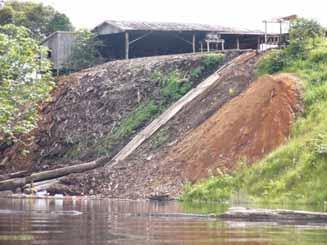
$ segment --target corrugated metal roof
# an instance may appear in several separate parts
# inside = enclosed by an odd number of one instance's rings
[[[95,30],[99,30],[107,25],[113,27],[117,29],[121,32],[130,31],[189,31],[197,31],[212,32],[216,32],[228,34],[243,34],[256,35],[260,35],[264,34],[263,32],[258,30],[240,29],[233,28],[216,25],[203,24],[189,23],[184,23],[162,22],[147,22],[131,21],[127,21],[107,20],[101,24],[96,27]],[[109,34],[111,33],[106,33]]]

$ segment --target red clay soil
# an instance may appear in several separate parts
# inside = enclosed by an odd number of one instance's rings
[[[239,160],[245,160],[249,163],[253,163],[285,142],[289,136],[295,114],[301,110],[300,95],[295,77],[285,74],[280,74],[273,76],[264,76],[256,81],[243,93],[226,104],[206,121],[198,127],[194,129],[180,142],[170,151],[167,157],[164,161],[171,163],[177,164],[183,177],[191,181],[195,181],[213,174],[230,170],[234,168]]]

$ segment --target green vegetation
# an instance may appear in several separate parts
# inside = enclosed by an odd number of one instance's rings
[[[129,113],[128,117],[122,120],[119,124],[113,131],[113,132],[96,143],[96,150],[99,155],[107,155],[111,153],[114,147],[120,144],[127,139],[148,122],[152,120],[156,116],[160,113],[164,111],[167,107],[180,98],[189,91],[192,87],[192,83],[187,79],[179,72],[176,70],[164,75],[160,73],[155,73],[152,78],[159,82],[160,90],[160,100],[158,101],[150,100],[146,102],[139,104],[136,109]],[[161,142],[157,142],[158,144]]]
[[[290,46],[283,50],[275,50],[264,57],[258,65],[258,74],[281,72],[292,72],[301,78],[304,95],[305,112],[298,118],[289,141],[286,145],[280,147],[252,167],[246,167],[243,163],[242,168],[229,174],[218,177],[211,177],[207,181],[191,186],[186,186],[186,192],[180,199],[185,200],[226,201],[233,196],[242,194],[251,200],[273,202],[321,203],[327,200],[327,76],[327,43],[321,36],[322,30],[316,22],[298,19],[290,33]],[[294,30],[300,30],[301,36]]]
[[[196,68],[192,70],[190,75],[191,79],[197,79],[202,76],[205,71],[213,71],[211,70],[218,67],[216,66],[223,64],[224,60],[224,55],[222,54],[209,54],[205,56],[204,56],[200,63]]]
[[[173,71],[168,74],[164,75],[159,73],[156,73],[154,77],[155,80],[159,81],[161,100],[160,98],[161,104],[161,106],[165,107],[172,102],[176,101],[177,100],[182,97],[185,93],[191,89],[193,83],[185,76],[176,70],[177,71]]]
[[[73,45],[71,54],[70,61],[66,68],[71,71],[77,71],[94,66],[100,63],[102,63],[102,59],[98,49],[104,44],[96,36],[96,34],[91,32],[87,30],[80,30],[75,33],[75,40]]]
[[[32,241],[36,238],[32,235],[26,234],[18,234],[16,235],[0,235],[0,241]]]
[[[222,64],[224,57],[222,54],[206,55],[190,73],[182,74],[179,70],[175,70],[165,73],[155,72],[150,78],[157,82],[159,87],[159,98],[148,98],[148,100],[141,103],[132,111],[128,115],[127,117],[122,119],[114,129],[107,135],[95,141],[83,139],[80,143],[73,145],[71,149],[66,153],[65,157],[70,158],[74,158],[80,156],[86,148],[91,149],[93,148],[98,156],[111,155],[115,148],[128,140],[132,135],[165,110],[173,103],[179,99],[184,95],[201,80]],[[159,147],[169,140],[169,132],[165,131],[159,131],[153,139],[153,150]],[[194,70],[200,70],[196,77],[194,75]],[[71,144],[71,140],[67,140],[67,144]]]
[[[220,54],[206,55],[197,66],[190,74],[183,74],[177,70],[175,70],[165,74],[157,72],[152,75],[152,79],[157,80],[160,88],[160,98],[156,100],[151,99],[147,102],[142,103],[124,119],[120,123],[113,131],[113,132],[96,143],[96,150],[99,155],[106,155],[110,154],[116,145],[120,144],[127,139],[148,122],[150,121],[160,113],[167,109],[170,105],[179,99],[189,91],[196,84],[197,80],[201,79],[207,75],[207,72],[211,73],[213,69],[215,69],[223,63],[224,55]],[[154,147],[158,147],[168,140],[169,136],[168,132],[163,132],[154,139]],[[197,70],[197,75],[194,77],[194,70]]]
[[[159,148],[163,145],[169,141],[169,133],[167,129],[163,128],[162,128],[150,139],[151,141],[151,149],[154,150]]]
[[[29,132],[36,127],[38,116],[38,107],[39,103],[49,98],[49,93],[54,85],[51,79],[50,71],[50,64],[46,58],[47,50],[39,46],[37,42],[31,37],[31,33],[25,27],[17,27],[13,25],[6,25],[0,28],[0,141],[5,142],[18,141],[20,136]]]
[[[202,201],[206,202],[208,201],[223,202],[228,201],[232,193],[234,185],[234,180],[230,175],[225,175],[220,177],[213,177],[215,176],[210,177],[205,181],[197,183],[196,186],[189,184],[185,185],[185,194],[181,196],[180,200],[187,201]]]
[[[37,3],[29,1],[23,1],[11,0],[5,2],[5,6],[0,12],[0,25],[11,24],[18,26],[23,26],[27,28],[32,31],[33,37],[39,40],[47,36],[53,32],[58,31],[72,31],[73,27],[68,17],[65,15],[57,11],[50,6],[46,6],[41,3]]]
[[[148,101],[150,102],[140,104],[135,110],[128,115],[128,117],[122,120],[118,127],[115,128],[111,134],[104,138],[97,144],[96,148],[98,155],[106,155],[112,151],[114,146],[120,143],[125,139],[132,135],[138,129],[143,126],[147,121],[151,119],[159,112],[159,107],[152,101]]]

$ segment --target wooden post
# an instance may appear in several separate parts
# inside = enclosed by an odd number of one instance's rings
[[[268,37],[267,35],[269,34],[267,34],[268,30],[268,25],[267,21],[264,21],[265,25],[265,42],[267,45]]]
[[[196,37],[194,32],[193,34],[192,43],[193,53],[197,52],[196,51]]]
[[[282,35],[282,28],[283,30],[282,25],[282,21],[280,21],[280,35]]]
[[[257,50],[260,50],[260,47],[261,43],[260,45],[261,41],[260,36],[258,36],[257,41]]]
[[[240,50],[240,42],[239,37],[237,37],[236,42],[236,46],[237,50]]]
[[[280,45],[282,40],[282,34],[283,30],[282,25],[282,21],[280,21],[280,35],[278,45]]]
[[[128,32],[125,32],[125,59],[129,59],[129,36]]]

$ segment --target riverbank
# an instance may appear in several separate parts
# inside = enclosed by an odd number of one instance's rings
[[[300,203],[324,203],[327,199],[327,167],[326,163],[327,157],[327,80],[326,72],[327,68],[327,45],[325,40],[316,43],[315,47],[308,49],[294,55],[291,48],[283,50],[275,50],[261,60],[257,68],[260,75],[269,73],[284,72],[292,73],[300,78],[302,94],[304,101],[304,111],[292,127],[290,136],[285,144],[278,148],[261,160],[257,162],[250,167],[244,164],[236,171],[217,177],[212,177],[193,186],[188,186],[182,199],[187,200],[227,201],[233,198],[240,198],[244,200],[279,203],[287,202]]]

